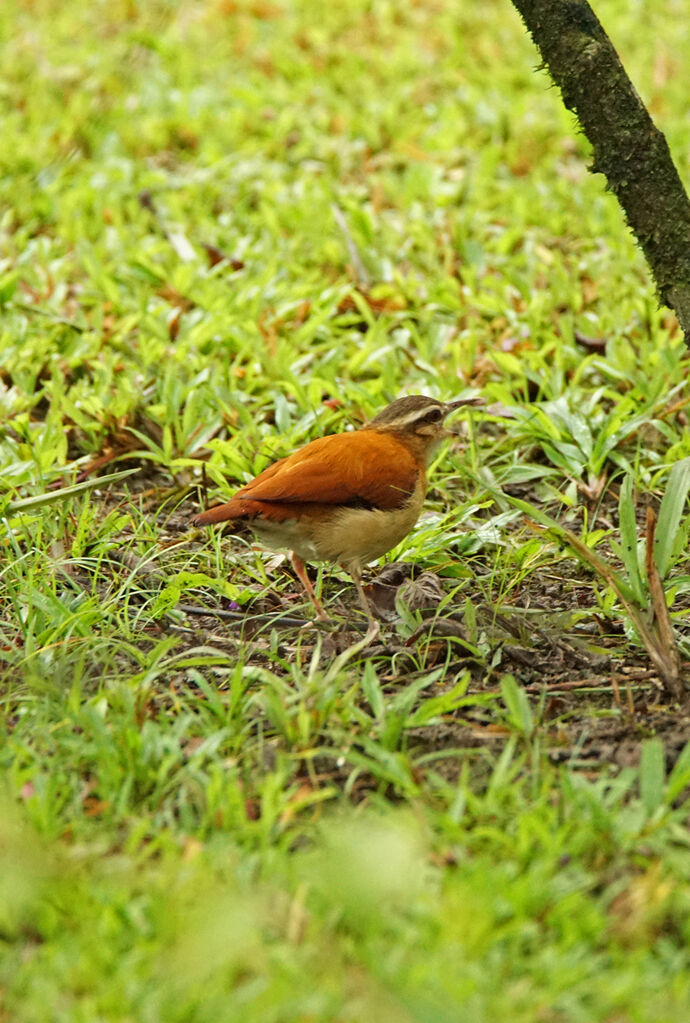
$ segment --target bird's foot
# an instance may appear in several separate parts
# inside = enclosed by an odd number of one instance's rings
[[[376,640],[380,638],[381,630],[380,623],[375,618],[369,619],[368,628],[363,641],[367,646]]]
[[[301,631],[306,631],[312,629],[328,634],[335,634],[341,629],[341,624],[337,621],[330,617],[324,617],[316,616],[315,618],[307,621],[301,626]]]

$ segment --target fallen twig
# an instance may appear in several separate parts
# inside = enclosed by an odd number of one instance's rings
[[[657,640],[655,646],[661,666],[660,673],[662,683],[673,698],[679,701],[683,698],[683,688],[681,676],[681,663],[663,587],[654,556],[654,542],[656,526],[656,516],[652,507],[648,505],[646,516],[646,554],[645,565],[651,601],[652,621],[652,630]]]

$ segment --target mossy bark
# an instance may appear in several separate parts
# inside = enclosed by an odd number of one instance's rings
[[[628,76],[618,56],[587,0],[513,0],[569,110],[574,112],[594,151],[593,172],[602,172],[623,209],[629,225],[643,250],[663,303],[674,309],[683,330],[686,343],[690,347],[690,203],[670,154],[666,139],[655,125]]]

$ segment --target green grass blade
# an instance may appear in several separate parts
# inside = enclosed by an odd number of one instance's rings
[[[667,804],[673,803],[690,784],[690,742],[685,745],[669,775],[665,793],[665,800]]]
[[[642,746],[639,776],[641,800],[647,813],[651,816],[664,802],[665,758],[664,744],[660,738],[654,737],[643,742]]]
[[[532,734],[534,726],[534,721],[528,697],[524,690],[516,681],[512,675],[506,675],[501,680],[500,686],[502,696],[508,711],[508,717],[510,724],[526,738]]]
[[[643,606],[646,601],[646,590],[639,567],[637,528],[633,495],[633,480],[630,475],[626,475],[620,490],[619,505],[619,525],[621,540],[620,554],[624,562],[631,588],[639,604]]]
[[[512,496],[486,483],[486,481],[478,480],[480,484],[497,498],[502,503],[507,502],[550,532],[555,538],[571,547],[578,557],[590,566],[613,587],[626,606],[636,604],[636,598],[632,588],[612,566],[592,550],[578,537],[556,520],[531,503]]]
[[[41,494],[26,498],[10,501],[5,509],[5,514],[13,514],[17,512],[38,508],[64,499],[94,488],[108,485],[128,477],[140,471],[138,467],[109,474],[56,490],[50,493]]]
[[[686,458],[673,465],[659,511],[656,534],[654,555],[658,570],[663,581],[686,543],[687,529],[682,529],[681,522],[690,485],[690,458]]]

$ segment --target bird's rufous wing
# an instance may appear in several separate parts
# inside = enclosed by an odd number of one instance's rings
[[[388,434],[371,431],[363,431],[329,436],[315,440],[290,456],[271,466],[238,492],[236,498],[271,502],[345,504],[358,500],[377,508],[392,509],[404,504],[415,490],[420,473],[420,467],[407,447]]]
[[[329,436],[315,440],[291,455],[273,464],[237,492],[229,503],[205,511],[194,521],[199,525],[257,513],[262,506],[274,506],[301,504],[350,504],[358,502],[375,508],[394,509],[405,503],[413,493],[423,470],[407,447],[389,435],[372,431],[363,431]]]

